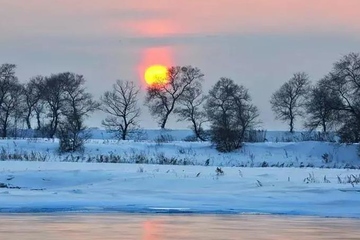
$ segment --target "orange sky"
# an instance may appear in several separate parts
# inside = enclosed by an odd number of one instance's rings
[[[229,33],[238,32],[295,32],[340,31],[347,30],[349,31],[360,30],[360,19],[358,11],[360,8],[360,1],[356,0],[248,0],[211,0],[203,1],[199,0],[187,1],[183,4],[179,4],[177,1],[159,0],[157,6],[170,15],[163,20],[169,25],[173,25],[174,29],[180,32],[189,32],[193,33],[204,32],[225,32]],[[131,22],[130,26],[142,26],[138,29],[144,29],[148,30],[148,24],[144,21],[145,22]],[[167,27],[164,32],[173,33]],[[172,7],[176,4],[176,10]],[[153,3],[150,0],[145,2]]]
[[[169,0],[134,0],[130,1],[106,0],[28,0],[25,5],[23,0],[1,0],[2,4],[0,11],[1,15],[5,17],[6,21],[1,21],[0,26],[9,34],[34,33],[50,33],[95,34],[106,32],[113,34],[160,36],[172,34],[193,33],[225,33],[271,32],[286,33],[313,32],[360,31],[360,19],[358,11],[360,7],[360,1],[356,0],[247,0],[189,0],[185,1]]]

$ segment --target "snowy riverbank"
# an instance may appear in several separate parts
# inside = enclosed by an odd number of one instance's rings
[[[38,161],[45,161],[88,162],[134,163],[145,164],[195,165],[243,167],[294,167],[343,168],[360,169],[360,158],[357,152],[357,144],[350,145],[334,143],[309,141],[307,142],[285,142],[246,143],[242,149],[231,153],[220,153],[208,142],[192,142],[176,141],[161,143],[150,141],[137,142],[133,141],[99,140],[89,140],[85,145],[85,151],[82,153],[64,154],[58,154],[58,145],[57,141],[42,139],[30,139],[28,140],[0,140],[0,160],[7,160]]]
[[[186,166],[90,163],[38,162],[2,161],[0,165],[0,212],[41,212],[64,211],[101,211],[140,212],[232,213],[281,214],[360,218],[360,185],[347,183],[348,177],[359,176],[360,170],[336,169],[289,168],[252,168],[222,167],[223,175],[215,173],[216,167],[210,166]]]

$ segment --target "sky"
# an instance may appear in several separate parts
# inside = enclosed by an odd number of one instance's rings
[[[248,88],[254,103],[259,109],[262,128],[270,130],[287,130],[287,124],[276,120],[268,102],[272,94],[296,72],[306,71],[313,83],[330,71],[333,63],[344,55],[353,52],[360,52],[360,0],[168,0],[19,0],[0,0],[0,63],[17,63],[17,75],[22,83],[34,76],[69,71],[84,75],[87,82],[88,91],[98,98],[114,84],[117,79],[130,80],[136,82],[141,88],[141,98],[139,104],[142,108],[141,126],[145,128],[158,128],[158,123],[150,115],[144,104],[145,86],[143,76],[145,69],[154,64],[171,65],[190,65],[200,68],[205,75],[204,90],[208,91],[220,77],[228,77]],[[101,120],[105,118],[104,113],[97,112],[87,122],[90,127],[101,127]],[[186,128],[188,123],[178,122],[172,116],[166,128]],[[302,125],[300,118],[295,128],[301,129]]]

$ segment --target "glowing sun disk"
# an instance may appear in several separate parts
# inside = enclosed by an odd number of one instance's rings
[[[161,84],[166,84],[168,80],[168,70],[165,66],[161,65],[153,65],[146,69],[144,76],[146,83],[151,86],[152,85],[158,84],[163,85]]]

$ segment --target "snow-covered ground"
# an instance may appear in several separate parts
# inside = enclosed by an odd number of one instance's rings
[[[94,139],[85,144],[85,149],[84,153],[66,154],[58,154],[58,142],[44,139],[38,139],[36,140],[0,140],[0,160],[54,161],[93,162],[136,163],[191,165],[229,166],[242,167],[297,167],[342,168],[360,168],[360,158],[357,152],[357,144],[351,145],[334,143],[320,142],[284,142],[246,143],[242,149],[231,153],[219,153],[209,142],[190,142],[176,141],[164,143],[157,143],[153,141],[143,141],[139,142],[131,141],[102,140]]]
[[[220,153],[208,142],[187,142],[178,140],[186,137],[184,131],[172,131],[174,141],[162,142],[156,141],[161,131],[149,130],[150,140],[141,140],[117,141],[110,138],[102,138],[92,139],[87,142],[83,153],[67,154],[58,154],[58,140],[36,139],[26,139],[0,140],[0,198],[0,212],[32,212],[79,211],[165,212],[286,214],[360,218],[360,159],[357,152],[358,145],[308,141],[302,142],[271,141],[260,143],[246,143],[242,149],[231,153]],[[277,139],[287,139],[280,132]],[[219,167],[224,174],[215,171]]]
[[[351,175],[359,177],[359,170],[339,169],[281,168],[252,168],[222,167],[223,175],[215,173],[216,167],[210,166],[186,166],[90,163],[44,162],[37,162],[3,161],[0,165],[0,182],[2,186],[0,190],[0,212],[40,212],[63,211],[110,211],[150,213],[159,212],[216,213],[230,213],[283,214],[360,218],[360,186],[356,184],[352,185],[346,182]]]
[[[162,136],[166,136],[170,138],[175,141],[183,141],[193,137],[193,131],[189,129],[141,129],[133,133],[128,136],[128,140],[143,141],[153,141],[157,139]],[[297,142],[307,140],[312,136],[313,139],[320,133],[318,132],[299,131],[292,133],[288,131],[265,131],[265,137],[267,142]],[[116,135],[103,129],[94,128],[90,128],[87,132],[91,135],[91,139],[102,140],[112,140],[116,139]],[[27,138],[32,137],[37,134],[35,134],[34,130],[26,130],[22,129],[17,131],[17,137]],[[328,138],[336,140],[338,139],[334,133],[330,133]]]

